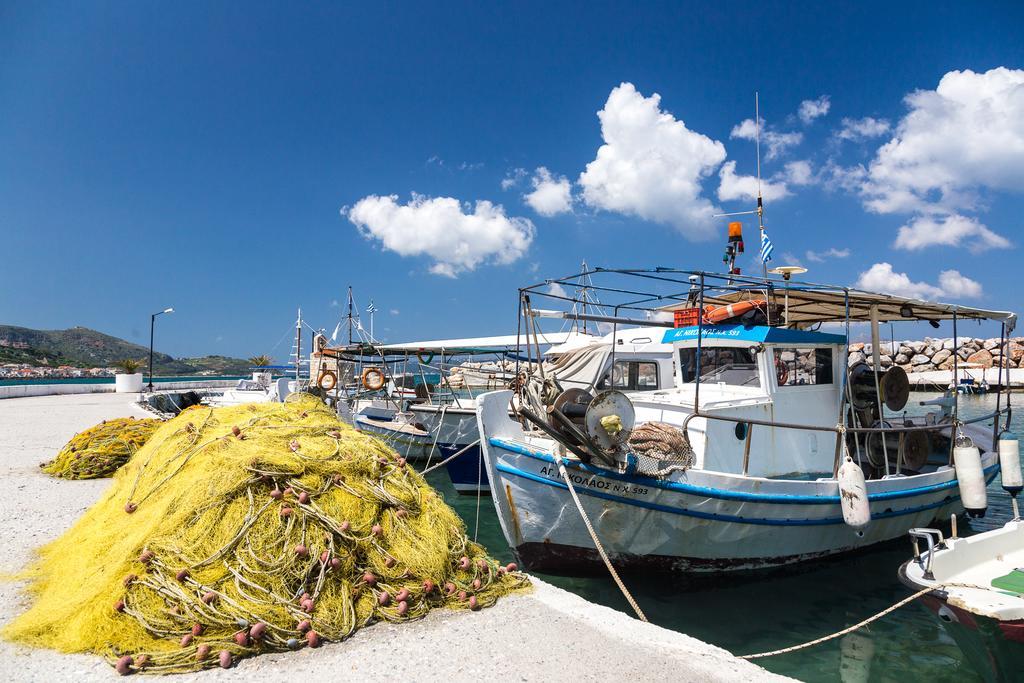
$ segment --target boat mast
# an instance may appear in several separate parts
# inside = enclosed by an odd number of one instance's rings
[[[353,342],[353,300],[352,287],[348,285],[347,300],[348,311],[347,315],[348,335],[348,344],[351,346]]]
[[[301,331],[302,327],[301,308],[299,308],[297,313],[296,330],[296,336],[294,349],[295,363],[295,378],[298,383],[300,377],[301,345]]]
[[[587,312],[587,304],[588,290],[586,283],[588,267],[587,263],[584,258],[581,265],[581,273],[583,273],[580,278],[581,289],[580,290],[582,305],[581,311],[583,315],[586,316]],[[585,336],[588,332],[588,325],[585,316],[583,319],[583,333]],[[577,331],[579,333],[579,320],[576,321]]]
[[[756,214],[758,218],[759,236],[757,247],[759,254],[764,240],[765,232],[761,175],[760,158],[759,131],[760,127],[759,112],[759,94],[755,90],[755,137],[757,184],[757,204],[755,210],[722,213],[713,215],[713,217],[729,217]],[[766,281],[768,271],[766,262],[762,259],[762,276]]]

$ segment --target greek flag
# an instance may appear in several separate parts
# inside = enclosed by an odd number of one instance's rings
[[[761,237],[761,258],[763,262],[767,262],[771,260],[774,247],[766,232],[762,232]]]
[[[372,300],[371,300],[368,307],[366,308],[367,313],[372,314],[378,311],[378,310],[375,306]]]

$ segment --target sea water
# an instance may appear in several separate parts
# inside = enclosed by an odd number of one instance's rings
[[[879,612],[912,593],[897,578],[898,567],[912,556],[908,537],[864,552],[825,561],[791,567],[770,573],[730,577],[694,585],[683,577],[630,575],[623,578],[650,621],[716,645],[739,655],[783,648],[832,634]],[[755,661],[766,669],[806,681],[890,681],[969,682],[982,680],[932,613],[913,602],[858,631],[811,648]],[[445,472],[439,470],[428,477],[465,520],[471,537],[475,535],[495,557],[507,562],[515,560],[500,530],[491,498],[457,495]],[[590,600],[629,613],[633,613],[612,580],[604,573],[580,578],[537,573],[538,577]],[[959,519],[959,534],[964,535],[1001,526],[1012,517],[1009,497],[999,486],[999,477],[990,485],[986,518],[976,520]],[[996,395],[961,396],[959,413],[965,419],[994,411]],[[1024,438],[1024,406],[1013,415],[1011,429]],[[913,393],[910,405],[937,395]],[[940,526],[948,533],[948,520]]]
[[[18,379],[11,378],[5,379],[0,379],[0,386],[42,385],[61,384],[115,384],[115,376],[102,376],[100,377],[81,377],[61,378],[53,377]],[[240,376],[230,375],[190,375],[182,376],[153,377],[154,384],[177,382],[212,381],[237,380],[244,378]],[[144,379],[148,383],[148,376]]]

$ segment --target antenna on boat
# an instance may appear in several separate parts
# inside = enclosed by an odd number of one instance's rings
[[[755,137],[756,159],[757,181],[758,192],[757,199],[757,213],[759,224],[759,245],[763,243],[765,234],[763,216],[763,201],[761,185],[761,175],[760,158],[759,135],[760,122],[759,115],[759,93],[755,90]],[[767,278],[767,263],[762,257],[762,263],[763,277]]]
[[[724,213],[715,215],[712,217],[727,217],[745,215],[757,215],[759,231],[758,249],[764,244],[765,232],[760,157],[760,144],[759,93],[755,90],[755,141],[757,185],[757,204],[754,210]],[[767,279],[768,270],[766,261],[763,257],[761,260],[763,277]],[[730,274],[734,274],[733,269],[733,264],[730,264]],[[730,236],[732,236],[732,228],[730,223]]]

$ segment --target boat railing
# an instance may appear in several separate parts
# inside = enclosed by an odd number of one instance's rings
[[[846,426],[839,423],[833,426],[823,425],[812,425],[764,420],[753,418],[717,414],[708,412],[696,411],[687,415],[680,429],[686,431],[691,420],[698,417],[708,419],[785,429],[828,432],[839,434],[847,432],[852,433],[900,433],[912,431],[940,431],[955,427],[994,419],[1009,414],[1009,409],[1003,408],[982,415],[967,419],[960,419],[932,424],[883,427]]]
[[[755,425],[782,429],[828,432],[836,434],[836,441],[833,474],[837,472],[841,462],[842,444],[845,433],[862,434],[884,434],[902,434],[915,431],[928,432],[951,431],[958,429],[965,425],[991,420],[998,424],[998,419],[1003,415],[1009,415],[1011,409],[1007,407],[968,419],[960,419],[955,417],[947,422],[937,422],[933,424],[906,424],[888,427],[882,426],[878,427],[848,426],[839,422],[835,426],[819,425],[811,425],[763,420],[695,411],[686,416],[680,428],[686,434],[690,421],[697,417],[745,424],[747,428],[744,449],[742,471],[744,475],[748,473],[752,432]],[[951,437],[950,448],[951,463],[953,441]],[[888,453],[886,452],[886,472],[888,472]]]
[[[914,559],[924,572],[924,578],[928,580],[933,580],[932,567],[932,562],[935,549],[944,543],[944,538],[941,530],[930,528],[913,528],[908,531],[911,538],[913,549]],[[925,560],[922,556],[919,545],[919,540],[924,540],[927,545],[927,559]]]

